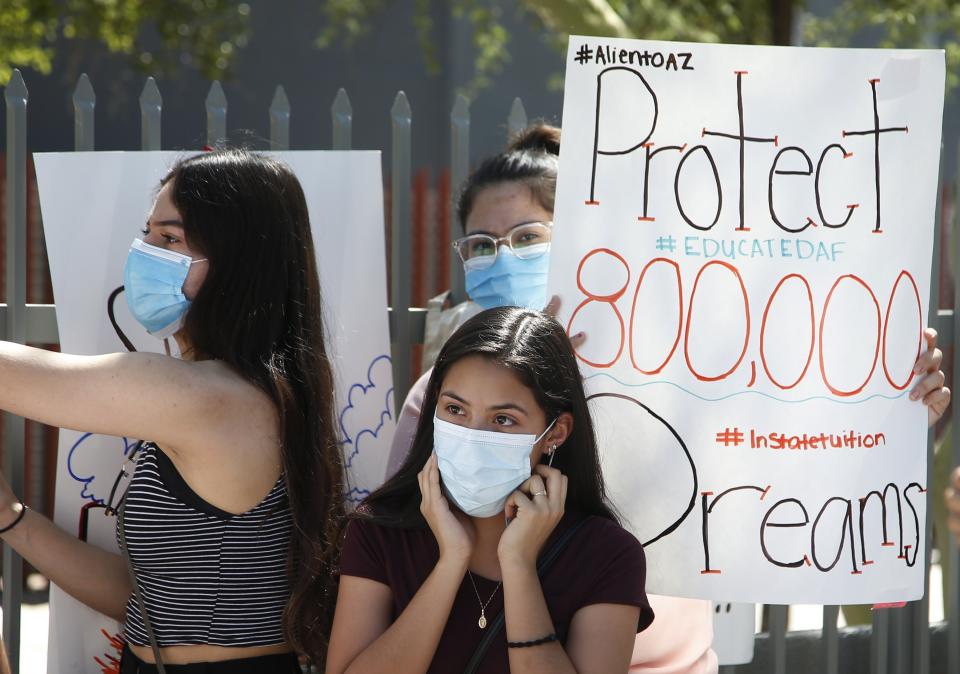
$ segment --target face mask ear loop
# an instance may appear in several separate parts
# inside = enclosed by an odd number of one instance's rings
[[[538,443],[551,429],[555,424],[559,417],[558,417],[553,420],[543,432],[535,439],[534,444]],[[549,461],[548,466],[552,467],[552,463],[556,449],[556,445],[555,444],[550,447],[550,457]]]
[[[168,338],[164,338],[163,341],[164,349],[167,356],[171,356],[171,351]]]
[[[539,436],[538,435],[534,441],[534,444],[538,443],[551,429],[555,424],[559,417],[558,417],[553,420]]]
[[[116,298],[125,291],[124,286],[120,286],[111,292],[108,298],[107,305],[107,311],[109,320],[115,331],[118,337],[126,349],[130,352],[136,352],[137,350],[120,328],[115,316],[114,305]]]

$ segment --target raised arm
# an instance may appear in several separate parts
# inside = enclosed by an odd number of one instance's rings
[[[192,363],[157,354],[131,353],[85,356],[68,355],[0,341],[0,409],[53,426],[104,434],[154,440],[176,448],[198,445],[197,433],[215,433],[219,422],[234,400],[236,386],[231,387],[215,363]]]
[[[637,605],[598,603],[585,606],[574,614],[565,647],[556,639],[555,628],[548,609],[536,567],[538,554],[563,515],[567,491],[567,478],[557,470],[540,464],[534,467],[535,474],[507,499],[507,514],[513,518],[501,538],[498,551],[503,580],[506,632],[510,670],[514,674],[574,674],[624,672],[628,670],[641,609]],[[582,573],[589,574],[597,570],[584,568]]]

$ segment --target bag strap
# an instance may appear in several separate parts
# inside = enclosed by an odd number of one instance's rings
[[[464,674],[475,674],[493,641],[504,628],[505,618],[505,611],[501,611],[488,630],[478,645],[476,650],[464,670]],[[588,517],[584,517],[562,535],[539,561],[537,568],[538,577],[542,579],[546,574],[555,560],[580,528],[586,523]]]
[[[140,616],[147,634],[154,657],[158,674],[166,674],[162,660],[158,643],[149,618],[134,568],[127,549],[125,537],[125,524],[126,492],[116,510],[118,518],[118,536],[121,554],[125,558]]]

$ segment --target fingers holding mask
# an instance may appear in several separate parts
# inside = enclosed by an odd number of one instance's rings
[[[566,499],[568,480],[558,469],[541,464],[537,464],[534,468],[535,474],[541,477],[544,482],[551,509],[558,513],[562,516]]]
[[[517,518],[521,510],[526,509],[528,511],[537,507],[539,502],[546,493],[546,487],[542,479],[537,475],[532,475],[520,485],[508,496],[505,507],[505,513],[508,523]]]
[[[502,535],[498,551],[501,563],[535,564],[540,550],[562,517],[566,493],[566,479],[558,470],[538,464],[531,476],[508,496],[506,511],[509,525]]]

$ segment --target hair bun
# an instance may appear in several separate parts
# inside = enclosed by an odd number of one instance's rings
[[[522,130],[512,139],[507,148],[508,152],[522,151],[543,152],[559,156],[561,128],[543,123],[535,123]]]

